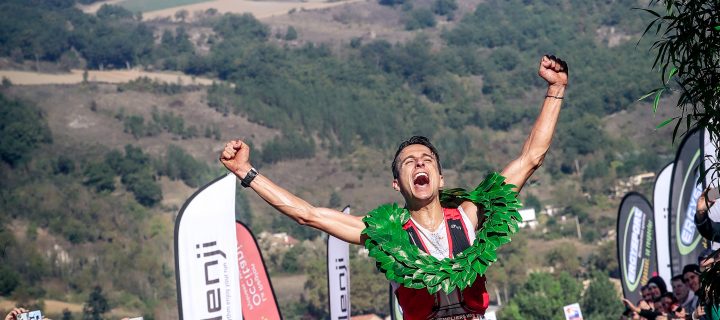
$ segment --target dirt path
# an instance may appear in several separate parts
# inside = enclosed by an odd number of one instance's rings
[[[180,10],[186,10],[190,14],[185,21],[192,21],[195,12],[199,11],[203,12],[211,8],[217,9],[219,13],[250,13],[258,19],[268,18],[274,16],[288,14],[292,9],[299,10],[310,10],[327,8],[345,4],[368,0],[346,0],[334,2],[325,2],[325,0],[311,0],[303,2],[295,1],[259,1],[237,0],[216,0],[153,11],[143,12],[143,20],[149,20],[165,18],[173,19],[176,12]],[[88,6],[80,6],[81,10],[89,14],[95,13],[100,8],[102,4],[110,4],[121,5],[123,0],[110,0],[95,3]]]
[[[192,77],[184,74],[165,72],[147,72],[134,69],[129,70],[88,71],[88,81],[92,82],[113,83],[124,83],[142,77],[146,77],[158,81],[170,83],[176,83],[179,81],[183,84],[208,85],[212,84],[213,80],[208,78]],[[0,70],[0,78],[4,77],[9,79],[12,84],[19,85],[69,84],[77,84],[83,82],[83,70],[74,69],[70,73],[60,74],[53,74],[33,72],[8,70]]]

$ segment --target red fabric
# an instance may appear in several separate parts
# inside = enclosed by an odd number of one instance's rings
[[[404,320],[426,320],[433,312],[433,307],[435,304],[435,297],[428,293],[427,289],[415,289],[407,288],[403,286],[399,286],[395,293],[399,303],[402,308]],[[487,293],[485,283],[487,278],[483,277],[478,277],[471,287],[469,287],[462,291],[463,301],[468,311],[484,314],[489,305],[489,294]]]
[[[404,320],[425,320],[433,314],[433,308],[435,305],[435,296],[428,293],[427,289],[413,289],[400,286],[395,292],[399,305],[402,307]],[[473,285],[462,291],[463,302],[468,311],[477,313],[484,314],[489,305],[489,297],[485,285],[486,279],[484,276],[477,278]],[[443,208],[445,220],[463,220],[460,211],[456,208]],[[413,220],[409,220],[402,229],[414,228]],[[449,243],[450,252],[452,252],[452,243]],[[464,227],[467,238],[467,226]],[[448,235],[449,240],[452,238]]]

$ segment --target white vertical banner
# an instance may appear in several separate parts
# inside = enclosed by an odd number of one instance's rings
[[[235,197],[236,179],[234,175],[228,174],[203,187],[187,200],[176,219],[175,236],[176,271],[178,306],[180,319],[195,320],[242,320],[237,251],[237,242],[235,220]]]
[[[328,292],[330,315],[330,320],[346,320],[350,319],[351,312],[350,303],[350,277],[349,244],[332,236],[328,236],[328,243],[327,251],[328,261]],[[350,207],[346,206],[343,211],[344,214],[350,214]]]
[[[664,167],[656,177],[653,193],[653,206],[655,225],[656,252],[658,273],[660,277],[662,277],[666,283],[667,288],[672,288],[671,281],[672,275],[670,255],[670,243],[668,231],[669,229],[669,200],[672,176],[674,163],[670,163]]]

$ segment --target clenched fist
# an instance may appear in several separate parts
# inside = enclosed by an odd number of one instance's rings
[[[567,86],[568,80],[568,66],[566,62],[552,55],[546,55],[542,57],[539,68],[538,75],[547,81],[549,86]]]
[[[249,161],[250,152],[250,148],[247,144],[240,140],[230,140],[225,146],[220,155],[220,161],[228,170],[242,178],[252,167]]]

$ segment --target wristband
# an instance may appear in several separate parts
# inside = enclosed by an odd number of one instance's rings
[[[254,180],[258,173],[258,172],[255,168],[251,168],[246,175],[241,181],[241,185],[246,188],[250,186],[250,183]]]
[[[565,97],[559,96],[546,95],[545,99],[546,98],[553,98],[561,100]]]

